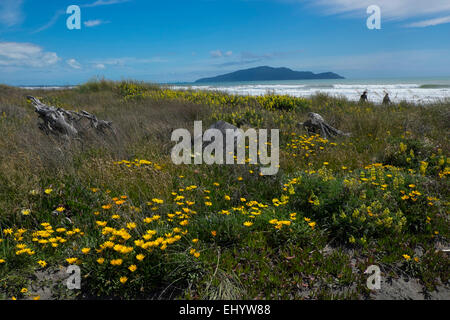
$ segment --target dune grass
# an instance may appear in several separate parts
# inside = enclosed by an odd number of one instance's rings
[[[380,266],[384,276],[415,278],[430,292],[441,284],[448,284],[449,258],[439,249],[448,244],[449,138],[450,109],[448,101],[429,105],[396,104],[385,106],[370,104],[360,105],[346,100],[320,95],[307,99],[283,96],[241,97],[218,92],[184,91],[129,81],[113,82],[103,80],[88,83],[73,89],[32,91],[0,85],[0,298],[36,298],[36,272],[51,273],[69,265],[79,264],[82,274],[82,290],[70,292],[60,280],[53,292],[56,298],[239,299],[361,299],[369,297],[364,271],[372,264]],[[203,165],[173,165],[170,156],[172,131],[177,128],[193,129],[194,120],[202,120],[205,127],[220,119],[244,127],[280,129],[280,172],[274,176],[261,176],[256,165],[213,166]],[[113,121],[114,132],[107,135],[90,135],[70,141],[46,135],[38,129],[36,115],[25,97],[30,94],[40,98],[44,103],[72,110],[84,109],[102,119]],[[333,140],[307,135],[298,125],[310,111],[320,113],[330,124],[353,135]]]

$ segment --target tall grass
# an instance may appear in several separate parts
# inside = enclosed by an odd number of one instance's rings
[[[65,259],[76,256],[89,280],[79,297],[164,298],[184,297],[193,299],[278,298],[366,298],[363,273],[353,272],[349,261],[355,257],[360,271],[374,262],[384,266],[384,271],[416,277],[431,290],[441,281],[447,281],[448,258],[435,250],[436,244],[448,242],[449,102],[420,105],[403,103],[386,106],[357,103],[324,95],[303,99],[272,95],[255,98],[233,96],[217,92],[175,91],[165,87],[131,81],[115,82],[102,79],[68,90],[28,90],[0,86],[0,237],[0,258],[6,261],[0,264],[0,296],[24,296],[17,292],[24,281],[17,274],[33,274],[38,267],[37,260],[46,260],[51,268],[66,263]],[[175,166],[170,160],[171,132],[177,128],[193,129],[194,120],[203,120],[204,127],[220,119],[244,127],[279,128],[281,136],[281,167],[278,176],[260,177],[256,166]],[[131,279],[124,284],[119,281],[116,269],[106,266],[111,258],[101,266],[94,251],[106,240],[96,222],[100,220],[126,228],[127,223],[136,222],[138,227],[129,230],[134,240],[146,234],[143,218],[161,215],[161,220],[153,226],[160,236],[178,234],[179,221],[169,216],[181,210],[177,202],[193,201],[185,235],[167,248],[146,252],[147,257],[135,273],[121,269]],[[113,123],[114,132],[104,135],[91,134],[80,139],[69,140],[43,133],[37,127],[37,116],[26,98],[27,94],[37,96],[45,103],[73,110],[85,110]],[[31,243],[36,253],[28,258],[15,254],[14,246],[26,240],[11,239],[4,233],[8,228],[38,230],[43,222],[68,229],[79,227],[85,234],[54,250]],[[319,113],[332,125],[352,134],[352,138],[338,138],[332,141],[306,135],[298,125],[310,111]],[[329,287],[332,282],[347,290],[343,296]],[[321,252],[328,243],[334,247],[331,257]],[[413,256],[419,246],[426,252],[420,257]],[[126,199],[124,205],[114,204],[121,195]],[[84,247],[92,249],[87,256],[79,252]],[[122,242],[140,251],[131,241]],[[112,204],[113,209],[101,209],[106,204]],[[121,217],[117,221],[110,217],[115,213]],[[151,199],[165,199],[162,205]],[[29,215],[22,214],[26,208],[32,210]],[[61,214],[54,210],[59,207],[65,208]],[[184,200],[173,200],[182,194]]]

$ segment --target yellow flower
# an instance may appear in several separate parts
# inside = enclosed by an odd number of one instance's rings
[[[45,261],[41,260],[39,260],[38,263],[41,267],[45,267],[47,264]]]
[[[402,255],[406,261],[409,261],[411,258],[409,255],[405,254]]]
[[[417,257],[415,257],[414,260],[415,262],[419,262],[419,258]]]
[[[146,257],[142,254],[138,254],[136,257],[137,260],[141,261]]]
[[[103,258],[99,258],[98,260],[97,258],[97,263],[102,264],[104,263],[105,259]]]
[[[122,264],[123,260],[121,259],[114,259],[110,261],[111,266],[112,265],[119,266]]]
[[[199,258],[200,254],[199,252],[195,252],[194,255],[195,258]]]
[[[82,251],[82,253],[87,254],[89,253],[91,249],[89,248],[84,248],[80,251]]]
[[[230,196],[226,195],[224,197],[225,200],[230,201],[231,200]]]
[[[48,195],[49,194],[54,190],[50,188],[47,189],[46,188],[44,192],[46,192],[44,193]]]
[[[244,179],[242,177],[237,177],[239,178],[236,180],[241,181]]]
[[[132,272],[136,271],[137,270],[137,266],[135,265],[131,265],[131,267],[130,265],[128,269]]]
[[[76,263],[78,260],[78,258],[67,258],[66,261],[70,264]]]
[[[249,227],[253,225],[253,222],[247,221],[243,223],[244,226]]]
[[[217,234],[217,232],[215,231],[211,231],[212,236],[214,236],[214,238]]]
[[[309,225],[309,226],[314,229],[314,228],[316,224],[316,222],[311,222],[307,224]]]
[[[59,207],[55,210],[58,212],[62,212],[66,209],[63,207]]]
[[[27,293],[28,291],[28,289],[26,288],[22,288],[20,292],[23,293]]]
[[[120,278],[120,282],[123,284],[125,284],[127,282],[128,278],[124,276]]]
[[[40,296],[39,295],[35,297],[33,297],[33,300],[38,301],[36,300],[40,300]]]
[[[399,147],[401,152],[404,153],[407,149],[407,145],[402,142],[400,143],[400,147]]]
[[[132,222],[131,223],[127,223],[127,228],[131,230],[135,228],[136,228],[136,223]]]
[[[24,215],[29,215],[31,212],[31,210],[29,209],[25,209],[20,212]]]
[[[196,243],[200,240],[196,238],[196,239],[191,240],[193,241],[191,242]]]
[[[4,260],[4,259],[0,259],[0,264],[7,262]]]
[[[96,221],[96,224],[101,227],[105,227],[107,223],[106,221]]]

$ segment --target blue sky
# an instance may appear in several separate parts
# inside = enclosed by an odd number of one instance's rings
[[[115,80],[134,79],[159,82],[192,81],[199,78],[262,65],[290,67],[295,70],[319,72],[332,71],[349,78],[449,77],[450,71],[450,0],[210,0],[30,0],[0,0],[0,83],[16,85],[37,84],[77,84],[97,76]],[[68,30],[66,9],[70,5],[78,5],[81,9],[82,30]],[[366,27],[367,7],[374,4],[381,8],[381,30],[371,30]]]

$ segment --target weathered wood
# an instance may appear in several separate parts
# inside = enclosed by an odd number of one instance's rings
[[[345,136],[351,136],[351,133],[345,133],[333,127],[326,122],[321,115],[317,114],[318,113],[309,112],[307,121],[303,123],[298,124],[303,127],[308,133],[314,133],[319,134],[323,137],[327,139],[336,136],[340,135]]]
[[[220,120],[215,123],[211,125],[208,129],[215,129],[219,130],[222,134],[224,138],[223,142],[224,150],[226,146],[226,140],[227,130],[231,130],[233,134],[233,141],[236,148],[238,139],[242,137],[242,134],[240,130],[239,132],[239,128],[229,123],[222,120]],[[192,138],[192,144],[194,144],[198,141],[202,144],[202,148],[204,148],[213,142],[211,141],[203,141],[203,132],[202,134]]]
[[[39,124],[40,129],[46,133],[50,133],[67,137],[76,137],[88,130],[88,126],[96,130],[98,132],[104,133],[106,128],[112,128],[112,122],[103,120],[98,120],[96,116],[85,111],[78,112],[65,110],[65,109],[46,105],[36,98],[32,96],[28,96],[27,99],[29,99],[34,106],[36,112],[43,121],[43,122]],[[87,121],[89,126],[83,125],[83,121]]]

